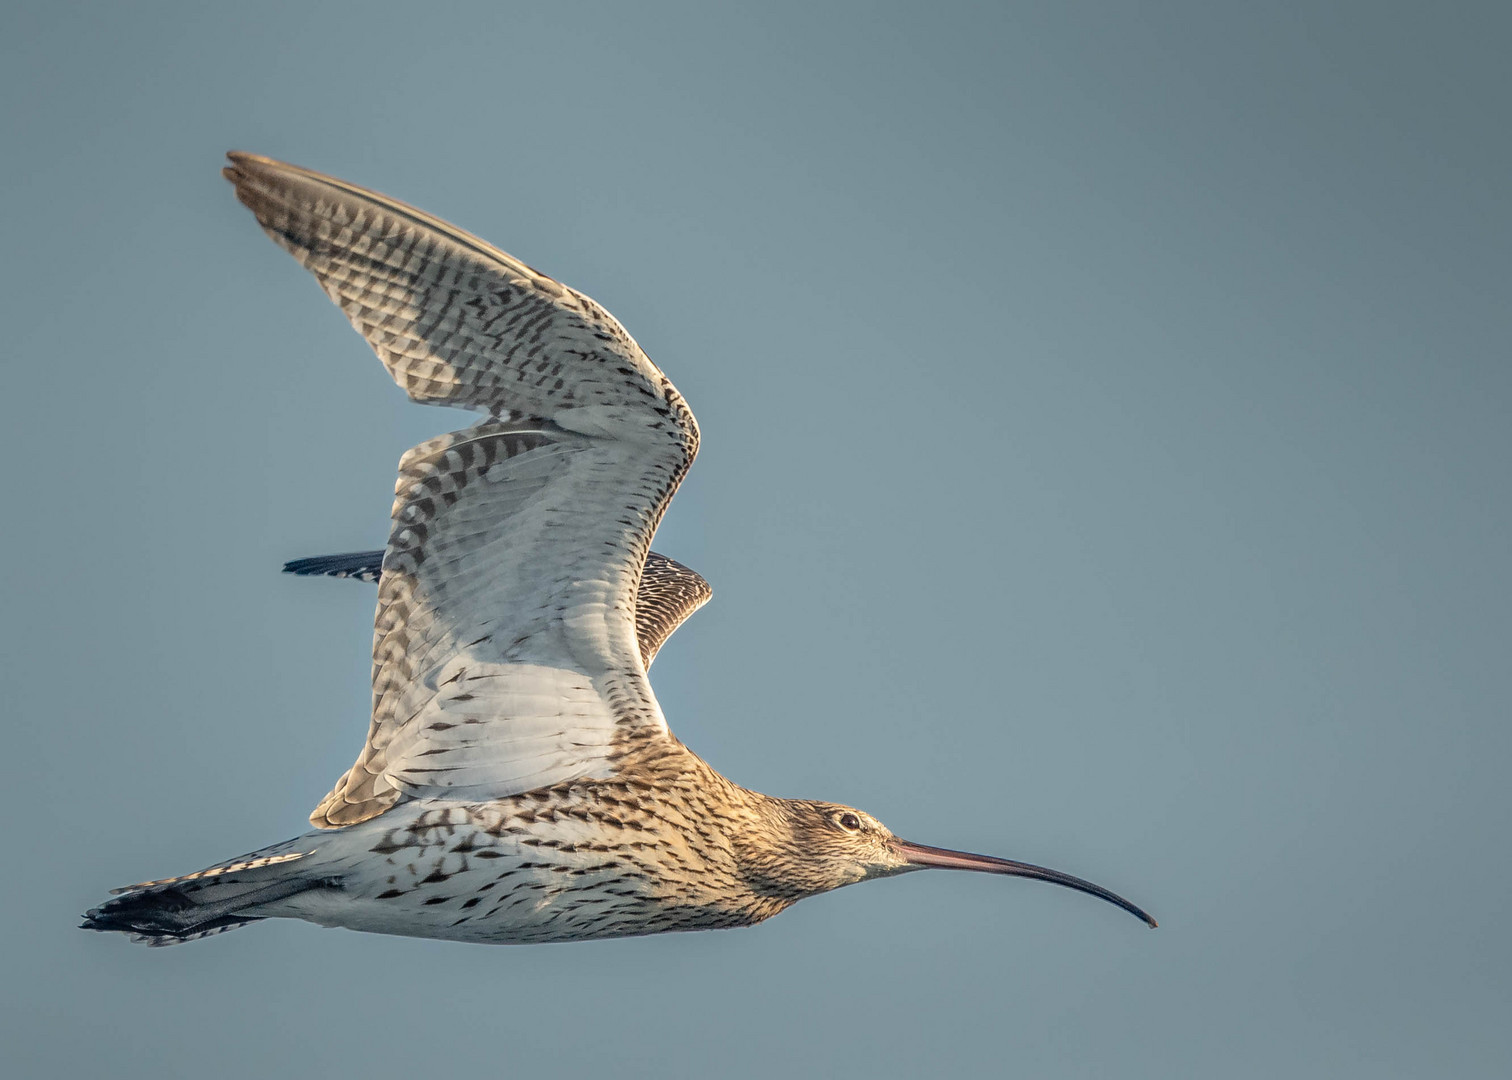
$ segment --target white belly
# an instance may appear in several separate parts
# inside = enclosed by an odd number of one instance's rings
[[[551,942],[634,935],[676,929],[680,913],[655,902],[643,860],[634,853],[648,846],[637,838],[606,836],[601,829],[564,815],[526,825],[512,825],[486,808],[417,801],[338,833],[319,834],[322,864],[329,867],[334,887],[313,889],[256,910],[260,916],[299,918],[322,925],[380,933],[498,944]]]

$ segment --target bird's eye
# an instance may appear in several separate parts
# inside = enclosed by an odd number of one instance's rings
[[[860,831],[862,827],[861,821],[857,815],[853,813],[843,813],[836,819],[839,826],[847,831],[854,832]]]

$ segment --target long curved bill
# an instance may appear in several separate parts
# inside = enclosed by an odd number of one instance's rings
[[[912,843],[895,838],[891,842],[892,849],[912,866],[976,871],[1024,877],[1046,881],[1087,893],[1120,907],[1143,921],[1151,928],[1157,927],[1156,921],[1140,908],[1112,892],[1079,878],[1051,869],[1016,861]]]

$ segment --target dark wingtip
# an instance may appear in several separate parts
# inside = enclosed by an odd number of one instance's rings
[[[286,562],[282,568],[282,572],[302,576],[320,576],[353,577],[367,581],[375,581],[381,572],[381,565],[384,551],[374,550],[302,558]]]
[[[280,572],[303,576],[323,573],[322,564],[329,560],[325,557],[307,557],[284,562]]]

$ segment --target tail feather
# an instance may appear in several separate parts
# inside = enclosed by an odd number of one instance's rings
[[[229,915],[213,916],[199,909],[192,899],[175,889],[144,891],[121,896],[87,912],[79,928],[127,933],[133,942],[155,946],[178,944],[234,929],[260,920],[256,917]]]
[[[80,928],[128,933],[133,941],[156,946],[180,944],[258,921],[257,906],[272,903],[313,888],[331,887],[334,882],[286,866],[314,852],[290,852],[292,842],[180,877],[148,882],[115,890],[113,898],[86,913]]]
[[[172,885],[234,873],[258,869],[304,858],[311,855],[314,851],[271,854],[259,854],[240,857],[235,860],[219,864],[190,874],[164,879],[143,882],[111,890],[111,895],[120,895],[161,886]]]
[[[152,935],[133,932],[129,934],[129,940],[137,944],[143,944],[151,948],[162,947],[181,944],[206,938],[262,920],[259,918],[248,918],[229,922],[209,928],[178,934],[158,934]]]

